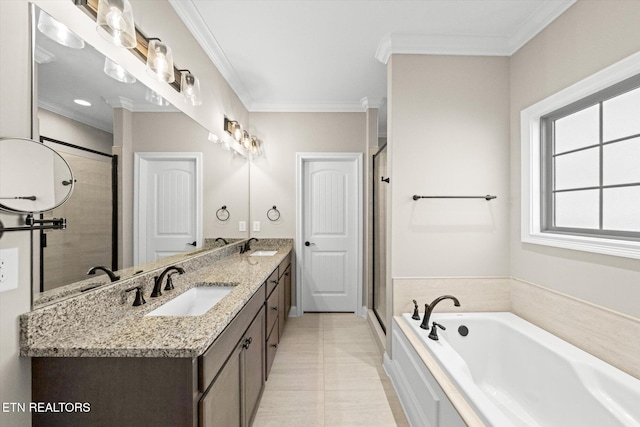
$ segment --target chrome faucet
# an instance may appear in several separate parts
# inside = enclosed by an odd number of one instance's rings
[[[101,270],[105,272],[109,277],[112,283],[120,279],[120,276],[115,275],[113,271],[108,268],[104,266],[93,266],[87,273],[87,275],[93,275],[97,272],[95,271]]]
[[[423,329],[429,329],[429,322],[430,316],[433,310],[438,303],[446,299],[450,299],[454,301],[454,306],[459,307],[460,305],[458,299],[450,295],[445,295],[437,298],[430,304],[425,304],[425,313],[422,322],[420,326]]]
[[[175,270],[180,274],[182,274],[186,271],[183,268],[175,266],[170,266],[165,268],[159,276],[154,277],[154,288],[152,294],[151,292],[151,297],[157,297],[162,295],[161,289],[164,278],[168,273]],[[169,290],[168,287],[164,290]]]

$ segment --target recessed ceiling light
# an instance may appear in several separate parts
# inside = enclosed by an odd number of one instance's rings
[[[75,99],[74,102],[79,105],[83,106],[87,106],[88,107],[92,105],[91,103],[85,100],[81,99]]]

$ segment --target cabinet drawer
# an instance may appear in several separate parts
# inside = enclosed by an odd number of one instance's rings
[[[278,286],[276,290],[272,292],[270,297],[268,298],[266,306],[266,328],[267,334],[270,332],[279,316],[280,309],[280,305],[279,291],[280,287]]]
[[[276,325],[272,329],[268,339],[267,338],[266,359],[266,377],[268,380],[269,373],[273,363],[277,350],[279,342],[278,326],[276,321]]]
[[[290,266],[291,262],[291,253],[289,253],[285,258],[279,265],[278,272],[279,270],[279,277],[282,277],[288,267]]]
[[[264,304],[264,285],[262,285],[242,309],[214,342],[199,359],[199,390],[203,393],[216,376],[235,347],[244,334],[254,318]]]
[[[268,298],[277,285],[278,283],[278,268],[276,268],[266,281],[266,297]]]

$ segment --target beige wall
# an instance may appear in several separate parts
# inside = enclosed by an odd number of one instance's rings
[[[29,23],[28,2],[24,1],[0,1],[0,89],[2,93],[0,97],[0,136],[31,137],[31,87],[29,49]],[[31,397],[30,386],[30,360],[19,358],[19,332],[18,315],[30,309],[31,290],[30,285],[30,262],[31,244],[28,232],[7,232],[0,240],[0,248],[19,248],[19,285],[17,289],[0,293],[0,402],[29,402]],[[0,412],[0,425],[21,426],[30,426],[30,414],[10,413]],[[18,226],[19,216],[0,213],[0,220],[7,226]]]
[[[105,153],[112,154],[113,138],[113,134],[87,125],[52,112],[42,108],[38,108],[38,114],[39,136],[44,136]],[[54,149],[64,151],[63,146],[55,146]]]
[[[300,152],[347,152],[366,153],[366,120],[365,113],[251,113],[251,129],[265,141],[265,157],[252,160],[250,174],[251,200],[251,221],[261,221],[261,232],[251,232],[251,237],[264,238],[295,238],[296,154]],[[266,212],[275,204],[282,215],[278,222],[272,222],[267,219]]]
[[[504,57],[483,57],[404,55],[393,55],[388,67],[390,84],[389,107],[389,168],[392,216],[390,230],[392,258],[391,263],[392,277],[477,276],[503,276],[509,273],[509,59]],[[482,199],[428,199],[412,201],[412,195],[498,195],[497,199],[490,201]]]
[[[512,201],[511,218],[511,275],[608,308],[640,318],[640,261],[637,260],[520,243],[520,111],[554,93],[640,50],[640,1],[579,1],[514,55],[511,59],[511,182]]]
[[[248,232],[238,232],[238,221],[249,221],[249,163],[246,158],[233,155],[231,151],[223,151],[220,144],[214,144],[208,140],[208,131],[183,113],[132,113],[133,152],[203,152],[203,237],[208,238],[224,237],[229,238],[247,238]],[[216,211],[225,204],[231,216],[228,221],[222,222],[216,219]],[[130,185],[128,191],[134,191]]]

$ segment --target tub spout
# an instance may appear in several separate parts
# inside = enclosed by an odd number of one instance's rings
[[[430,304],[425,304],[425,313],[422,322],[420,326],[423,329],[429,329],[429,322],[430,316],[433,310],[438,303],[446,299],[450,299],[454,301],[454,306],[459,307],[460,305],[458,299],[453,296],[449,295],[444,295],[437,298]]]

